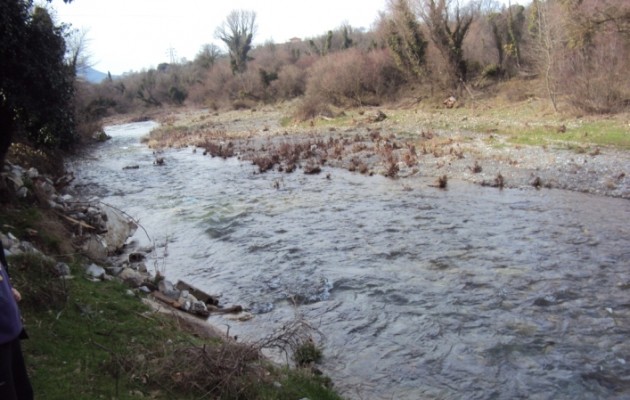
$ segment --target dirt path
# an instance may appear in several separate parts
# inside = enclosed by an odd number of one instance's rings
[[[504,135],[454,130],[436,130],[428,128],[411,112],[404,119],[394,110],[383,109],[383,116],[376,110],[357,111],[336,119],[321,118],[309,124],[282,123],[288,110],[270,107],[256,110],[233,111],[217,113],[204,110],[190,110],[162,115],[158,120],[164,129],[152,134],[149,146],[156,148],[170,146],[197,146],[205,149],[209,155],[226,157],[235,156],[255,163],[261,172],[274,168],[288,172],[305,173],[317,173],[321,164],[343,168],[365,174],[380,174],[396,179],[422,179],[433,185],[445,184],[450,180],[461,180],[492,187],[518,187],[556,188],[630,199],[630,152],[606,147],[585,148],[581,147],[514,145]],[[395,118],[387,117],[391,112]]]

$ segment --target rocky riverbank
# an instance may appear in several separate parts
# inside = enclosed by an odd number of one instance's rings
[[[411,112],[402,113],[398,110],[355,110],[336,118],[325,118],[305,123],[286,122],[285,111],[275,108],[246,111],[232,111],[219,113],[200,110],[173,113],[156,118],[163,125],[146,140],[152,148],[193,146],[202,150],[192,150],[201,154],[226,158],[235,156],[257,165],[260,173],[274,168],[289,173],[300,170],[306,173],[318,173],[323,165],[342,168],[368,175],[378,174],[397,179],[423,179],[430,185],[446,187],[449,179],[462,180],[485,186],[518,188],[527,187],[562,189],[630,199],[630,157],[627,150],[612,146],[567,143],[556,132],[567,128],[563,125],[548,127],[551,144],[529,145],[514,143],[510,135],[476,132],[465,128],[435,129],[425,118]],[[466,127],[466,116],[459,124]]]
[[[225,313],[237,313],[243,311],[242,307],[236,306],[225,308],[220,306],[217,298],[206,294],[182,282],[175,284],[171,282],[157,270],[152,271],[148,265],[150,258],[154,258],[154,248],[138,248],[128,240],[138,228],[138,224],[121,210],[100,202],[98,198],[88,199],[80,199],[67,190],[73,179],[72,175],[65,175],[54,180],[50,177],[40,174],[36,168],[25,169],[19,166],[7,163],[1,177],[6,183],[10,192],[23,201],[37,203],[40,207],[52,211],[64,224],[73,247],[91,262],[86,263],[84,269],[84,277],[93,281],[120,280],[129,286],[131,290],[149,294],[154,298],[171,307],[200,317],[208,317],[210,312]],[[11,230],[12,226],[5,226],[6,233],[0,231],[0,237],[7,256],[32,253],[48,260],[50,265],[54,265],[54,275],[62,279],[71,279],[70,268],[65,262],[58,262],[44,254],[30,241],[18,238]],[[41,233],[31,228],[26,233],[35,240]]]

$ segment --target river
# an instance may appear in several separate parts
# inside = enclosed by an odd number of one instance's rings
[[[426,180],[412,178],[396,180],[326,168],[318,175],[272,172],[257,175],[255,166],[232,159],[212,158],[190,148],[163,151],[164,166],[153,165],[156,155],[139,142],[156,124],[146,122],[107,127],[112,139],[68,165],[76,175],[76,188],[85,196],[95,196],[135,217],[149,234],[140,229],[133,238],[139,245],[156,244],[156,255],[148,267],[163,270],[171,281],[182,279],[210,293],[220,294],[222,305],[243,304],[255,317],[242,323],[225,317],[211,317],[209,322],[246,340],[257,340],[296,318],[303,318],[320,332],[325,355],[322,367],[345,397],[352,399],[617,399],[630,398],[630,201],[557,190],[496,190],[449,179],[448,191],[429,187]]]

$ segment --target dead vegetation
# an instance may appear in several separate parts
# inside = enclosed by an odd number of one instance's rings
[[[304,319],[297,315],[295,319],[271,334],[253,343],[242,343],[231,337],[218,338],[214,333],[199,328],[199,324],[189,322],[182,325],[180,320],[180,327],[202,337],[202,343],[183,341],[178,343],[168,342],[148,351],[143,345],[135,352],[112,357],[108,368],[114,370],[119,368],[136,380],[142,383],[156,386],[175,397],[179,395],[202,394],[201,398],[252,399],[265,386],[273,387],[279,378],[274,371],[271,362],[261,354],[263,349],[272,350],[284,356],[286,363],[300,369],[302,373],[322,375],[314,365],[322,359],[322,350],[319,344],[324,336]],[[330,386],[329,379],[321,377],[322,384]]]

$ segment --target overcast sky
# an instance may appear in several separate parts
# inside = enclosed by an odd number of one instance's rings
[[[380,12],[385,10],[387,0],[237,0],[225,1],[203,0],[74,0],[69,5],[59,0],[51,2],[58,22],[70,23],[76,29],[87,29],[88,47],[93,68],[116,75],[126,72],[151,68],[170,60],[169,49],[173,49],[176,59],[193,59],[203,44],[212,43],[223,46],[214,36],[215,29],[223,22],[230,11],[240,9],[256,11],[258,31],[254,40],[258,45],[272,39],[275,43],[282,43],[293,37],[305,38],[321,35],[346,23],[355,28],[370,28],[377,18]]]

